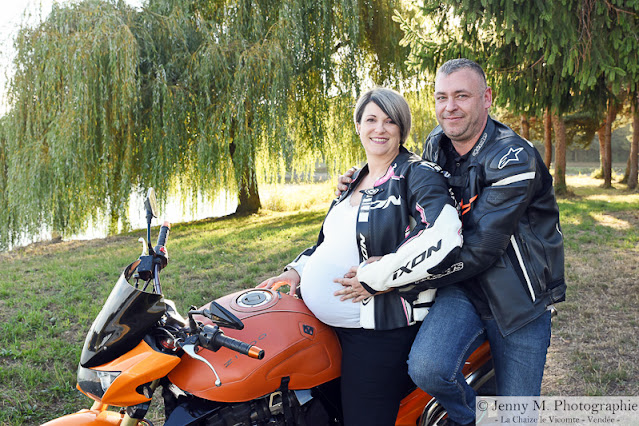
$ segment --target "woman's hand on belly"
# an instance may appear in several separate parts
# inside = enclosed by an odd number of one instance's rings
[[[335,296],[341,296],[340,301],[345,301],[352,298],[353,303],[357,303],[366,299],[372,296],[360,283],[356,276],[358,266],[353,266],[344,277],[334,279],[333,281],[342,285],[343,289],[339,290],[334,293]]]
[[[340,300],[344,301],[349,299],[353,299],[353,303],[357,303],[373,296],[373,295],[364,288],[356,277],[358,268],[360,266],[353,266],[344,276],[343,278],[337,278],[332,281],[341,284],[344,288],[335,292],[334,296],[341,296]],[[381,256],[373,256],[366,260],[366,264],[378,261],[383,257]]]

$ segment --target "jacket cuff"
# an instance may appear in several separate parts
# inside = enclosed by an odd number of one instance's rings
[[[365,282],[359,281],[363,288],[368,291],[371,295],[374,295],[378,293],[379,292],[375,290],[366,284]]]

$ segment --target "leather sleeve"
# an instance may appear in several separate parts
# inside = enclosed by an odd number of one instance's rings
[[[385,255],[379,260],[370,264],[362,263],[358,270],[357,276],[360,282],[369,292],[374,293],[409,284],[428,276],[428,270],[438,265],[462,245],[461,223],[445,178],[442,174],[434,170],[432,166],[425,162],[420,162],[413,165],[406,182],[410,212],[415,224],[398,246],[390,253]]]
[[[308,259],[313,253],[317,249],[317,245],[308,248],[298,255],[295,260],[288,264],[284,269],[284,271],[289,271],[287,270],[293,269],[297,272],[301,279],[303,270],[306,263]]]
[[[449,260],[450,268],[432,268],[428,277],[419,284],[427,288],[436,288],[449,284],[459,282],[478,275],[498,261],[508,246],[512,235],[516,232],[519,222],[526,213],[533,197],[541,185],[541,179],[534,148],[521,138],[510,138],[496,142],[485,154],[479,172],[483,175],[476,177],[477,186],[475,199],[471,198],[462,208],[462,220],[464,224],[464,246]]]

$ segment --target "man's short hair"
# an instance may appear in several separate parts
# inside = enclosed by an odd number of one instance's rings
[[[445,62],[438,70],[436,76],[443,75],[447,76],[457,71],[464,69],[469,69],[473,71],[481,77],[484,84],[487,87],[486,77],[484,71],[480,65],[470,59],[462,58],[454,59]]]
[[[382,109],[382,110],[393,122],[399,126],[400,130],[400,144],[404,144],[411,130],[412,121],[410,108],[406,100],[401,94],[394,90],[386,88],[374,88],[364,93],[358,100],[354,110],[354,119],[355,123],[361,123],[364,110],[368,103],[373,102]]]

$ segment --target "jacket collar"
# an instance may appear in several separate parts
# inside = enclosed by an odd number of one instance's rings
[[[441,166],[440,155],[442,154],[441,147],[442,139],[447,138],[439,124],[431,133],[428,138],[424,150],[423,157],[428,160],[435,162]],[[495,131],[495,124],[492,118],[488,116],[486,125],[482,134],[471,150],[470,155],[470,159],[477,157],[486,145],[487,141],[492,140],[492,137]],[[446,162],[444,158],[442,162]]]
[[[342,193],[338,199],[338,203],[350,195],[361,179],[369,173],[369,168],[367,163],[359,170],[355,172],[352,178],[353,180],[348,189]],[[396,168],[404,163],[408,161],[412,154],[411,152],[406,149],[403,145],[400,145],[399,150],[399,154],[395,157],[391,163],[392,167]],[[378,182],[377,186],[381,185]]]

